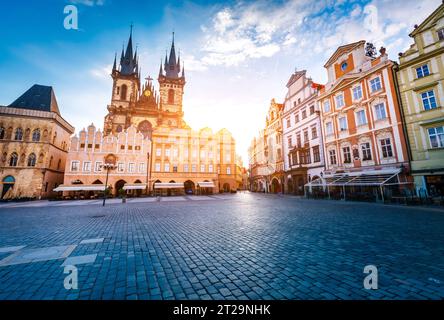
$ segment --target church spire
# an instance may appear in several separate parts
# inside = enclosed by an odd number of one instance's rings
[[[113,64],[112,72],[114,73],[117,69],[117,63],[116,61],[117,57],[117,53],[115,53],[115,56]]]
[[[132,40],[133,26],[131,25],[130,35],[125,53],[124,53],[122,48],[121,67],[121,74],[126,75],[136,75],[136,77],[138,72],[137,53],[137,48],[134,54],[133,53],[133,42]]]
[[[159,77],[163,76],[163,75],[162,60],[161,58],[159,72]]]
[[[165,58],[165,69],[166,77],[169,78],[177,78],[179,77],[180,67],[179,67],[177,59],[176,60],[175,44],[174,31],[172,37],[172,42],[168,62]]]

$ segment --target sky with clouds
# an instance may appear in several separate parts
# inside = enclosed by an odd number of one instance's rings
[[[306,69],[315,82],[324,83],[327,77],[323,65],[338,46],[359,40],[365,40],[375,43],[376,47],[385,46],[391,59],[398,62],[397,54],[407,49],[413,41],[407,34],[441,4],[440,0],[387,0],[307,0],[211,1],[207,0],[185,1],[95,0],[20,0],[4,4],[0,21],[0,70],[1,80],[0,105],[10,103],[34,83],[54,86],[62,115],[75,126],[77,132],[91,123],[102,128],[107,105],[110,101],[112,80],[109,76],[115,52],[119,52],[128,38],[130,24],[134,23],[134,42],[138,45],[143,76],[156,78],[160,61],[171,44],[171,31],[175,31],[176,43],[185,65],[187,80],[184,101],[185,119],[195,130],[207,126],[217,130],[226,127],[236,138],[238,152],[247,164],[247,151],[250,141],[264,125],[267,110],[272,97],[282,103],[286,92],[285,84],[295,70]],[[67,30],[63,28],[64,6],[74,4],[79,11],[79,30]]]

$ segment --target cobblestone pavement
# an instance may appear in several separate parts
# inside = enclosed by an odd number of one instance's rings
[[[45,205],[0,208],[0,300],[7,299],[444,299],[444,210],[388,206],[376,204],[308,200],[284,196],[245,193],[195,201],[188,198],[183,201],[132,202],[101,207],[100,203]],[[367,290],[363,287],[365,265],[378,266],[379,290]],[[78,290],[64,289],[64,265],[74,265],[78,268]]]

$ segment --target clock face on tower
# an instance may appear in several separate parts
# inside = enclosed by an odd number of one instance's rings
[[[150,97],[151,95],[151,91],[147,89],[147,90],[144,91],[144,95],[147,97]]]

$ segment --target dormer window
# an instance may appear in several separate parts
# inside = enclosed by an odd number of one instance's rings
[[[347,62],[343,62],[341,65],[341,70],[344,71],[347,69],[348,65],[348,63]]]

